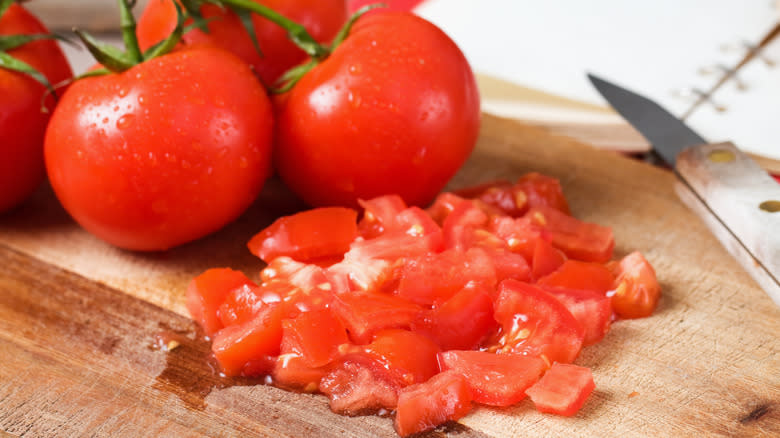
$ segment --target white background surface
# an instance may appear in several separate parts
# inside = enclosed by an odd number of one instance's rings
[[[734,65],[745,53],[739,50],[723,50],[723,45],[737,45],[744,41],[757,42],[778,19],[777,7],[772,0],[666,0],[642,1],[614,0],[483,0],[426,0],[416,11],[438,25],[453,38],[463,50],[475,70],[527,86],[585,102],[606,104],[586,80],[585,73],[592,72],[657,100],[678,116],[691,104],[689,100],[676,97],[675,93],[690,87],[706,89],[717,80],[717,75],[700,75],[699,69],[717,64]],[[780,66],[769,68],[761,61],[749,64],[740,75],[748,88],[743,92],[728,83],[716,97],[719,104],[729,108],[721,114],[709,105],[686,121],[710,141],[732,140],[745,149],[780,159]],[[768,48],[766,55],[780,64],[780,40]]]

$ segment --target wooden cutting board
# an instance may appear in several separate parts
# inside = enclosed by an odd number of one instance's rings
[[[0,219],[0,430],[23,436],[142,436],[394,437],[391,419],[371,416],[350,418],[330,413],[325,397],[290,393],[247,379],[223,379],[215,374],[208,343],[198,337],[182,303],[187,281],[208,267],[231,266],[256,277],[261,265],[243,246],[249,237],[277,216],[303,207],[276,182],[269,183],[261,198],[240,220],[209,238],[164,253],[136,254],[110,247],[78,228],[59,206],[48,188],[42,188],[31,202]],[[676,199],[672,173],[552,135],[543,129],[485,115],[478,149],[451,184],[452,188],[503,177],[514,178],[527,171],[538,170],[560,178],[576,216],[614,227],[617,257],[640,249],[656,268],[664,295],[656,314],[646,319],[616,322],[602,344],[585,348],[576,363],[593,368],[597,388],[582,410],[572,419],[538,414],[528,399],[509,409],[478,408],[469,416],[428,436],[476,437],[621,436],[780,436],[780,311],[709,233],[703,224]],[[180,345],[169,352],[159,348],[173,339]]]

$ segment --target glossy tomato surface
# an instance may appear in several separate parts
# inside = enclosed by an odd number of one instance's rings
[[[232,54],[213,47],[193,47],[144,62],[122,73],[83,79],[71,85],[52,116],[45,140],[45,159],[52,186],[65,209],[88,231],[119,247],[136,250],[164,250],[209,234],[238,217],[256,197],[270,171],[270,150],[272,120],[270,104],[263,88],[246,65]]]
[[[192,29],[183,36],[184,44],[203,43],[215,44],[234,53],[251,66],[259,75],[264,83],[270,86],[288,69],[301,62],[306,58],[306,54],[292,43],[283,28],[260,16],[253,14],[251,19],[261,53],[256,48],[238,16],[228,9],[213,5],[205,5],[201,7],[202,16],[209,20],[207,33],[197,28]],[[329,43],[347,19],[345,0],[254,0],[267,7],[304,26],[314,39],[322,43]],[[150,0],[138,21],[138,35],[141,48],[147,48],[167,37],[176,26],[177,18],[175,6],[171,0]]]
[[[303,200],[312,205],[357,205],[357,201],[395,192],[409,205],[423,205],[429,203],[464,162],[474,147],[479,127],[479,97],[474,76],[464,56],[452,40],[430,22],[408,13],[380,11],[360,18],[344,42],[325,60],[309,72],[286,94],[279,99],[275,162],[280,176]]]
[[[0,213],[13,207],[29,196],[44,179],[45,173],[43,154],[43,142],[47,121],[56,101],[51,95],[42,101],[46,88],[30,76],[0,67]],[[55,85],[71,77],[72,73],[66,58],[57,43],[52,40],[38,40],[8,51],[9,55],[32,66],[44,75],[51,84]],[[36,34],[44,34],[49,32],[36,18],[20,5],[12,3],[0,19],[0,36]],[[42,102],[48,112],[42,111]]]

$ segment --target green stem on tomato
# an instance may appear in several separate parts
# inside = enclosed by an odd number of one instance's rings
[[[328,49],[317,42],[308,32],[304,26],[291,20],[266,6],[249,0],[219,0],[219,3],[250,11],[259,15],[278,25],[287,31],[288,37],[303,51],[313,58],[318,59],[326,57],[329,53]]]
[[[120,26],[126,51],[126,55],[131,63],[136,64],[142,61],[143,59],[136,33],[136,23],[131,10],[131,5],[129,0],[118,0],[118,2],[120,13]]]
[[[289,91],[307,73],[322,61],[344,41],[349,34],[353,26],[358,19],[366,13],[373,9],[380,7],[386,7],[386,4],[380,3],[376,3],[362,7],[349,18],[341,28],[332,42],[329,48],[325,49],[324,55],[317,57],[313,56],[307,63],[296,66],[284,73],[269,91],[273,94],[280,94]]]
[[[387,7],[386,3],[372,3],[361,8],[353,14],[341,28],[332,42],[330,48],[331,52],[342,43],[344,39],[348,36],[355,22],[363,15],[373,9],[381,7]]]
[[[0,0],[0,17],[2,17],[2,16],[5,12],[15,0]]]

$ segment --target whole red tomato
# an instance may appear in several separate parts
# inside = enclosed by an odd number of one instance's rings
[[[306,54],[295,46],[288,38],[285,29],[256,14],[252,14],[252,21],[262,55],[257,50],[237,15],[228,9],[213,5],[205,5],[200,8],[203,17],[211,20],[208,24],[209,34],[195,28],[185,34],[183,39],[185,43],[208,42],[216,44],[234,53],[254,68],[265,84],[271,85],[287,70],[305,59]],[[333,38],[347,19],[346,4],[344,0],[253,0],[304,26],[315,40],[326,43]],[[170,0],[150,0],[139,20],[137,29],[140,44],[142,48],[148,47],[165,38],[176,26],[177,15],[174,3]]]
[[[379,11],[360,18],[347,37],[328,58],[308,72],[289,92],[280,97],[277,112],[277,141],[275,147],[275,161],[279,175],[304,201],[315,206],[336,204],[354,206],[359,198],[365,199],[396,192],[409,204],[422,205],[431,201],[464,162],[474,147],[480,123],[480,102],[474,76],[463,54],[449,37],[431,23],[410,13]]]
[[[88,231],[117,246],[135,250],[162,250],[196,239],[220,228],[240,215],[256,197],[270,171],[272,120],[270,103],[264,90],[247,65],[234,55],[219,48],[193,46],[139,64],[121,73],[81,79],[70,86],[52,116],[45,138],[45,158],[51,184],[65,209]]]
[[[43,138],[49,115],[42,110],[42,99],[46,89],[42,84],[28,75],[0,67],[0,212],[6,211],[28,197],[42,181],[45,175],[43,155]],[[51,84],[56,84],[71,77],[72,73],[65,56],[55,41],[49,40],[38,40],[7,51],[9,55],[30,65],[43,74]],[[31,14],[18,4],[12,4],[0,18],[0,36],[49,33],[47,29]],[[52,95],[43,102],[49,111],[54,108],[55,101]]]

